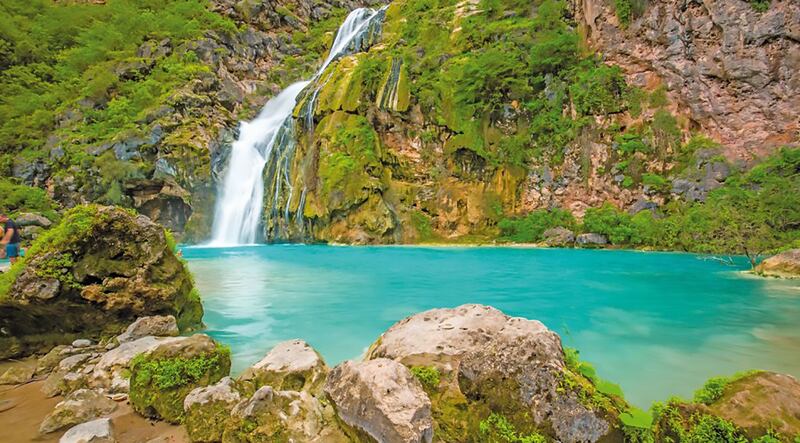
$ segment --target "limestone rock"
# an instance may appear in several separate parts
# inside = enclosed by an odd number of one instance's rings
[[[61,340],[67,344],[78,337],[95,339],[120,332],[137,317],[152,315],[175,315],[179,328],[188,329],[201,326],[202,308],[188,271],[183,262],[176,257],[167,241],[164,229],[143,216],[138,216],[119,208],[88,205],[72,208],[52,230],[61,231],[62,235],[41,237],[36,244],[38,252],[26,257],[26,266],[10,287],[7,299],[0,303],[0,329],[8,332],[0,340],[0,359],[32,353]],[[51,244],[53,238],[61,238],[58,244]]]
[[[33,226],[42,227],[46,228],[51,226],[52,222],[48,219],[40,214],[32,213],[21,213],[15,217],[15,222],[21,227]]]
[[[107,389],[112,393],[127,393],[129,389],[129,384],[127,378],[123,376],[123,373],[129,370],[132,360],[139,355],[153,350],[163,344],[185,339],[176,337],[159,338],[153,337],[142,337],[140,339],[124,343],[102,355],[95,367],[92,373],[92,385]]]
[[[206,335],[198,334],[181,339],[172,339],[135,358],[130,364],[130,402],[134,409],[145,416],[163,419],[172,423],[180,423],[184,417],[184,399],[193,389],[216,383],[230,372],[230,350],[219,346]]]
[[[556,227],[544,231],[543,236],[543,241],[546,245],[551,247],[568,246],[574,243],[575,237],[573,231],[562,227]]]
[[[186,428],[190,438],[194,442],[214,442],[221,441],[225,426],[235,405],[241,400],[240,394],[235,388],[233,380],[229,377],[225,377],[216,384],[205,387],[196,388],[187,395],[183,403],[185,418],[183,423]]]
[[[6,370],[0,377],[0,385],[12,385],[26,383],[32,379],[35,373],[36,367],[28,365],[17,365]]]
[[[72,342],[72,347],[75,348],[85,348],[91,346],[92,344],[91,340],[85,339],[77,339]]]
[[[46,434],[70,427],[112,413],[117,407],[116,403],[109,399],[102,393],[96,390],[82,389],[72,393],[64,400],[58,403],[53,411],[45,418],[40,426],[39,430],[41,434]]]
[[[743,429],[750,438],[762,437],[769,429],[778,433],[789,439],[800,434],[800,382],[792,376],[768,372],[761,372],[736,380],[725,387],[723,396],[708,407],[711,413],[728,420]]]
[[[608,240],[606,236],[600,234],[592,233],[585,233],[577,236],[576,243],[581,246],[600,246],[608,244]]]
[[[113,424],[109,418],[102,418],[80,424],[69,429],[60,439],[58,443],[114,443],[118,442],[115,438]]]
[[[334,368],[329,375],[324,390],[334,404],[339,418],[348,425],[380,442],[395,443],[407,443],[432,442],[433,426],[431,414],[431,402],[419,382],[405,366],[393,360],[379,358],[370,361],[358,363],[347,361]]]
[[[252,396],[236,405],[226,426],[222,442],[265,441],[280,441],[318,443],[346,443],[351,442],[338,426],[333,408],[328,404],[321,401],[306,391],[277,391],[269,386],[262,386]]]
[[[179,335],[179,331],[175,317],[171,315],[166,316],[152,316],[139,318],[127,327],[126,331],[116,337],[119,343],[126,343],[147,336],[170,337]]]
[[[320,391],[329,370],[321,356],[303,340],[290,340],[276,345],[263,359],[244,371],[239,380],[252,392],[265,385],[272,386],[275,390],[308,391],[314,394]]]
[[[786,278],[800,278],[800,249],[792,249],[766,259],[755,268],[754,272],[764,276]]]

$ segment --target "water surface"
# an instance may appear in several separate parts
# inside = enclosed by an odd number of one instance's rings
[[[358,358],[383,330],[410,314],[437,307],[452,307],[467,303],[490,304],[512,315],[539,320],[561,335],[565,344],[580,349],[582,358],[595,364],[600,375],[621,385],[631,403],[646,407],[673,394],[688,396],[709,377],[752,368],[774,370],[800,377],[800,282],[757,278],[739,272],[747,267],[745,260],[732,267],[691,254],[593,250],[497,248],[351,247],[279,245],[232,248],[187,248],[183,250],[203,297],[209,334],[232,347],[235,372],[260,359],[275,343],[292,338],[306,339],[332,366],[346,359]]]

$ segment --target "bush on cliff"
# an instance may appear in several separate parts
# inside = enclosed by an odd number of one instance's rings
[[[77,336],[98,337],[118,333],[139,316],[154,315],[175,315],[182,331],[200,326],[203,311],[189,271],[175,254],[163,228],[146,218],[120,208],[87,205],[74,208],[66,213],[60,223],[39,237],[29,249],[26,256],[0,277],[0,325],[5,334],[0,337],[0,358],[28,353],[48,344],[68,341]]]

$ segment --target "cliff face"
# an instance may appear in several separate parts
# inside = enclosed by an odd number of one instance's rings
[[[579,24],[583,26],[589,45],[601,53],[606,62],[623,67],[629,83],[646,88],[664,84],[677,111],[689,117],[691,129],[701,131],[722,144],[728,158],[747,159],[770,152],[775,146],[798,143],[800,124],[797,111],[800,107],[800,4],[787,0],[771,1],[766,11],[759,12],[746,1],[732,0],[651,0],[634,5],[629,26],[622,25],[612,2],[600,0],[578,0],[573,5]]]

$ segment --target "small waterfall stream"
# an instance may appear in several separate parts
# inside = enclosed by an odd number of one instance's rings
[[[360,8],[351,12],[339,29],[327,57],[311,80],[294,83],[268,102],[254,120],[240,123],[239,137],[233,144],[230,159],[222,186],[218,194],[212,231],[212,237],[209,246],[229,246],[253,244],[263,239],[263,217],[291,219],[287,204],[284,210],[285,214],[281,214],[277,204],[286,186],[290,201],[293,191],[290,176],[290,166],[295,144],[295,127],[292,113],[297,103],[297,98],[309,84],[315,83],[329,65],[344,56],[366,49],[375,41],[386,7],[378,10]],[[269,175],[275,194],[271,199],[273,205],[265,215],[263,210],[265,186],[264,179],[265,165],[275,162]],[[313,126],[314,103],[320,88],[319,84],[304,105],[301,116],[309,131]],[[295,222],[302,223],[302,205],[295,217]],[[301,203],[304,203],[306,190],[302,189]]]

